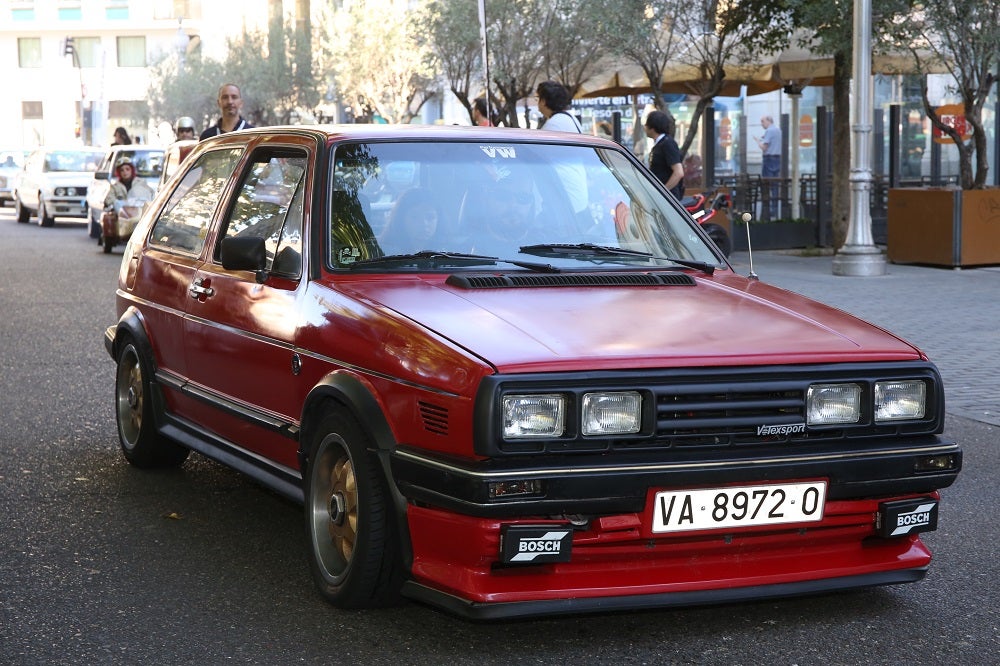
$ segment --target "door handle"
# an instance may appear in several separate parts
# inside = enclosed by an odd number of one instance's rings
[[[202,278],[196,278],[189,288],[189,292],[192,298],[197,300],[213,296],[215,292],[214,288],[207,285],[209,281]]]

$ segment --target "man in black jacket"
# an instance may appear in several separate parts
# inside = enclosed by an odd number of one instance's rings
[[[217,123],[207,128],[200,136],[200,140],[227,132],[254,128],[240,114],[243,103],[241,92],[238,86],[230,82],[220,87],[217,100],[221,115]]]
[[[645,123],[645,131],[648,137],[654,139],[654,145],[650,152],[650,168],[654,175],[663,182],[668,190],[679,200],[683,197],[684,189],[683,177],[684,172],[680,150],[673,136],[675,125],[673,118],[663,111],[653,111],[647,117]]]

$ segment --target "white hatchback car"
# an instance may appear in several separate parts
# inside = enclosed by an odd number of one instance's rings
[[[139,144],[112,146],[103,157],[94,173],[87,192],[87,202],[89,210],[89,233],[92,238],[101,239],[101,216],[103,211],[105,198],[115,176],[114,169],[120,159],[128,157],[135,169],[136,176],[143,179],[155,193],[159,184],[164,162],[164,150]]]
[[[32,214],[36,214],[40,226],[53,226],[56,216],[87,218],[87,189],[104,151],[94,147],[68,147],[64,148],[39,148],[31,153],[17,179],[14,196],[17,222],[22,223],[28,222]]]

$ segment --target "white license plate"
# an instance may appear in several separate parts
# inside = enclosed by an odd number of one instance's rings
[[[779,484],[658,492],[654,497],[652,532],[658,533],[821,521],[823,516],[826,482]]]

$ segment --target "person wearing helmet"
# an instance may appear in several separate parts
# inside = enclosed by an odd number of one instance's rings
[[[178,119],[175,126],[176,140],[194,140],[196,137],[194,121],[191,117],[185,116]]]
[[[125,217],[131,217],[130,210],[141,209],[144,204],[153,199],[154,193],[152,189],[143,178],[137,178],[134,166],[128,157],[121,157],[116,164],[115,171],[116,180],[112,183],[104,202],[105,210],[109,211],[113,210]]]

